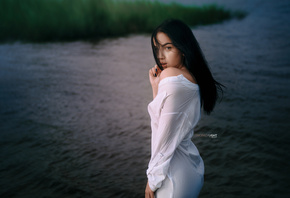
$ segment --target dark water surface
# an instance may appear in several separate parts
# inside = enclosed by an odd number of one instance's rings
[[[148,70],[154,63],[151,52],[149,35],[133,35],[128,37],[104,40],[98,43],[75,42],[67,43],[32,44],[17,43],[0,45],[0,197],[101,197],[144,197],[146,178],[145,173],[150,156],[150,121],[146,106],[152,99],[148,76]],[[203,116],[197,127],[193,140],[205,162],[205,182],[200,197],[287,197],[290,193],[289,166],[290,114],[290,1],[285,0],[277,1],[235,1],[223,0],[218,3],[230,8],[249,11],[248,17],[240,21],[233,20],[220,24],[197,28],[193,30],[217,79],[227,86],[223,101],[217,107],[211,116]],[[184,4],[190,3],[184,0]],[[204,2],[216,2],[208,0]]]

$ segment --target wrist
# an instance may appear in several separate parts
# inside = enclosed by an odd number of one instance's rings
[[[158,92],[158,89],[157,88],[153,88],[152,86],[153,100],[155,98]]]
[[[156,188],[153,186],[148,182],[148,185],[151,191],[154,192],[156,191]]]

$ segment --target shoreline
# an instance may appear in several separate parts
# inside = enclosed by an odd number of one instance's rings
[[[78,40],[100,40],[106,38],[114,38],[131,34],[138,34],[149,33],[163,21],[169,18],[176,18],[182,20],[190,26],[195,27],[201,25],[206,25],[219,23],[234,18],[241,19],[246,16],[246,12],[240,11],[232,11],[216,4],[211,4],[200,6],[191,5],[187,6],[177,3],[172,3],[168,4],[155,1],[137,1],[133,2],[123,1],[104,0],[94,1],[96,0],[81,1],[73,0],[68,2],[55,0],[47,1],[36,1],[30,0],[18,2],[17,0],[4,0],[0,2],[0,18],[2,22],[0,34],[0,43],[17,41],[32,42],[68,42]]]

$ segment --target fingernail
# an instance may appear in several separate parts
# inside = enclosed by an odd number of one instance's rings
[[[157,73],[157,68],[155,69],[156,71]]]
[[[155,74],[155,78],[157,76],[156,72]]]

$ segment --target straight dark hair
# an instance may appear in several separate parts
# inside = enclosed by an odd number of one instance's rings
[[[158,58],[158,52],[160,45],[156,37],[159,32],[165,33],[171,40],[173,45],[184,55],[184,65],[195,78],[199,86],[200,90],[201,105],[206,113],[209,114],[212,112],[215,106],[216,102],[220,97],[219,92],[222,94],[223,92],[223,85],[215,80],[212,75],[207,62],[197,41],[192,31],[186,24],[179,20],[175,19],[170,19],[165,21],[154,30],[151,37],[151,44],[155,61],[159,68],[163,71],[163,68]]]

